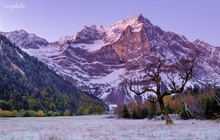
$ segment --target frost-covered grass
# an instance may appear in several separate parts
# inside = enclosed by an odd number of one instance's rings
[[[165,125],[165,121],[161,120],[150,120],[146,119],[142,120],[129,120],[123,119],[109,118],[105,115],[97,116],[84,116],[62,117],[54,117],[32,118],[0,118],[0,139],[3,140],[63,140],[102,140],[140,140],[144,139],[151,140],[157,139],[156,140],[192,140],[196,139],[213,140],[220,140],[220,121],[183,120],[175,120],[173,125]]]

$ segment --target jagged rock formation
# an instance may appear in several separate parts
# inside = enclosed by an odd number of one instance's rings
[[[66,36],[53,43],[49,43],[43,39],[35,36],[27,33],[23,30],[6,33],[3,33],[25,51],[30,54],[36,57],[47,64],[50,68],[54,70],[66,80],[71,82],[80,89],[93,94],[107,102],[118,103],[125,103],[131,100],[133,100],[135,95],[129,91],[125,84],[125,79],[130,77],[128,75],[133,73],[135,69],[143,69],[148,60],[149,57],[156,56],[162,57],[171,63],[176,61],[181,57],[193,55],[197,51],[201,52],[201,59],[205,60],[198,63],[198,78],[195,83],[199,85],[206,83],[219,84],[220,80],[220,72],[219,68],[220,64],[220,47],[214,47],[208,44],[198,40],[194,42],[190,42],[183,36],[170,32],[163,31],[159,27],[152,25],[150,21],[139,14],[137,17],[120,21],[110,27],[105,29],[100,25],[93,25],[89,27],[83,27],[83,29],[74,36]]]

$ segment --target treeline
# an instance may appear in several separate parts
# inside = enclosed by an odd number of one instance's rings
[[[4,36],[0,34],[0,44],[1,42],[0,51],[0,106],[1,110],[13,112],[13,110],[20,112],[26,111],[26,116],[32,116],[33,111],[37,112],[41,109],[44,113],[44,114],[57,116],[57,114],[62,115],[64,114],[65,110],[69,110],[72,114],[76,114],[78,109],[81,107],[86,108],[90,106],[95,108],[99,105],[104,108],[105,108],[104,104],[101,100],[94,96],[83,92],[74,87],[69,83],[65,81],[53,71],[47,67],[44,63],[40,62],[37,58],[30,56],[24,52]]]
[[[161,115],[161,113],[157,111],[156,104],[152,104],[148,102],[137,102],[139,103],[134,102],[130,102],[130,103],[126,105],[118,104],[114,111],[115,114],[118,114],[119,119],[120,118],[124,118],[141,119],[148,118],[152,119],[154,117],[158,115]]]
[[[99,115],[103,113],[104,112],[104,108],[99,105],[95,107],[91,106],[90,106],[84,109],[85,108],[81,106],[77,111],[77,113],[75,114],[69,110],[67,109],[63,112],[62,113],[58,112],[50,111],[45,112],[42,110],[34,111],[36,110],[26,110],[22,109],[18,111],[16,110],[11,111],[7,110],[2,110],[0,107],[0,117],[40,117],[61,116],[67,116],[80,115],[84,115],[99,114]],[[0,102],[2,102],[1,99]]]
[[[77,110],[77,115],[84,115],[99,114],[99,115],[102,114],[104,112],[104,108],[101,106],[99,105],[95,107],[91,106],[90,106],[86,108],[82,106],[78,108],[80,109]]]
[[[167,112],[170,114],[179,114],[182,119],[188,119],[192,118],[201,119],[215,119],[220,118],[220,88],[216,87],[214,88],[209,85],[207,85],[201,90],[199,90],[199,88],[190,89],[192,88],[187,89],[184,93],[173,95],[175,96],[167,96],[164,98],[164,102],[166,107]],[[149,118],[151,119],[162,114],[160,111],[158,103],[154,104],[153,104],[149,102],[132,102],[126,105],[120,105],[115,109],[115,113],[119,115],[120,118],[129,118],[138,119]],[[163,120],[163,115],[162,118]]]

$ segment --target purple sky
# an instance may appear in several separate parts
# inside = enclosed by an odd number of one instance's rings
[[[171,31],[186,36],[191,42],[198,38],[214,46],[220,46],[220,0],[167,0],[100,0],[28,0],[0,0],[0,30],[5,32],[23,29],[30,33],[34,33],[39,36],[46,39],[50,42],[58,40],[60,37],[68,35],[75,35],[85,25],[89,26],[93,24],[97,24],[102,25],[106,28],[112,25],[119,20],[136,17],[140,12],[146,18],[148,18],[153,24],[158,26],[167,31]],[[17,6],[12,11],[11,6],[16,5],[17,2]]]

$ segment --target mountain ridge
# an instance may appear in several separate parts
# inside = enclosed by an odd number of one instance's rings
[[[157,26],[152,25],[152,23],[141,15],[136,17],[119,21],[107,28],[104,28],[100,25],[85,26],[82,30],[75,35],[60,38],[58,41],[47,44],[41,43],[37,44],[41,47],[36,48],[28,47],[28,44],[20,47],[27,53],[36,57],[45,63],[58,74],[62,76],[65,80],[69,81],[80,89],[93,94],[107,102],[118,103],[126,103],[134,99],[135,95],[126,88],[125,83],[125,79],[130,77],[125,73],[130,73],[134,72],[134,66],[142,70],[150,57],[159,56],[171,63],[176,61],[182,57],[190,56],[192,53],[200,50],[206,61],[199,63],[200,70],[198,70],[203,77],[198,80],[197,84],[208,83],[213,83],[218,84],[220,79],[219,66],[219,47],[214,47],[208,44],[197,41],[191,42],[184,36],[170,32],[163,31],[162,29]],[[10,33],[4,33],[4,34],[10,38]],[[209,71],[209,72],[213,73],[209,75],[205,74]],[[15,42],[15,44],[19,44],[19,42]]]

